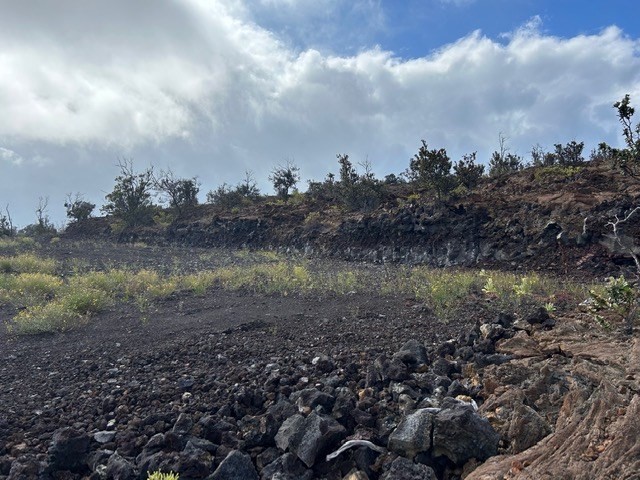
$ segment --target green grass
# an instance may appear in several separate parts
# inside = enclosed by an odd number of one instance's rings
[[[249,291],[283,296],[310,293],[343,295],[362,292],[384,295],[411,297],[428,305],[436,317],[444,321],[455,318],[469,302],[482,301],[482,306],[493,310],[516,312],[521,305],[539,305],[551,311],[577,304],[587,297],[590,286],[533,273],[524,274],[496,271],[476,271],[460,269],[437,269],[425,267],[349,268],[323,270],[318,264],[300,259],[284,257],[273,252],[259,252],[239,251],[220,261],[219,266],[193,273],[162,274],[153,269],[108,268],[103,271],[90,271],[85,267],[72,269],[64,278],[55,274],[60,267],[55,261],[28,254],[0,257],[0,302],[11,305],[18,312],[9,322],[9,328],[18,333],[37,333],[49,331],[64,331],[121,302],[133,302],[145,316],[152,304],[177,292],[205,295],[212,288]],[[231,261],[237,265],[226,266]]]
[[[39,273],[54,274],[58,266],[57,261],[50,259],[42,258],[31,253],[24,253],[19,255],[9,256],[0,256],[0,273]]]
[[[34,238],[28,237],[19,237],[0,237],[0,252],[12,251],[30,248],[28,249],[34,248],[38,245]]]

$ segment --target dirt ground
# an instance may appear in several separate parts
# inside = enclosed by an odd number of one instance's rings
[[[0,333],[0,454],[45,453],[53,432],[60,427],[71,426],[85,432],[93,432],[104,428],[110,416],[104,414],[103,403],[110,400],[126,407],[127,413],[118,421],[124,426],[149,413],[172,413],[183,392],[179,387],[180,379],[191,378],[203,386],[214,379],[223,379],[232,367],[292,357],[310,360],[318,354],[324,354],[344,363],[364,366],[381,353],[391,354],[410,338],[429,344],[437,344],[456,336],[476,323],[473,315],[446,323],[437,320],[412,299],[396,296],[382,297],[376,294],[268,295],[247,291],[231,291],[215,288],[203,296],[178,294],[156,303],[144,314],[135,305],[123,304],[92,318],[85,325],[65,333],[22,336],[9,335],[4,325]],[[109,244],[63,242],[57,245],[43,247],[39,254],[56,258],[66,264],[89,264],[97,267],[124,265],[170,270],[178,264],[183,272],[215,267],[228,252],[183,248],[170,248]],[[201,408],[211,402],[204,387],[198,400]],[[250,262],[249,256],[239,255],[236,262]]]

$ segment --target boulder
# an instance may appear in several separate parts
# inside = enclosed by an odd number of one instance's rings
[[[456,465],[462,466],[472,458],[483,460],[497,454],[499,436],[491,426],[487,419],[480,417],[471,406],[462,403],[448,404],[448,408],[444,408],[435,415],[433,433],[433,457],[444,456]]]
[[[249,455],[243,453],[237,450],[232,450],[226,457],[210,477],[208,477],[208,480],[259,480],[258,475]]]
[[[64,427],[55,431],[53,435],[50,447],[48,451],[49,455],[49,467],[51,471],[64,470],[80,473],[88,469],[86,462],[91,438],[86,434],[79,432],[74,429],[68,427]]]
[[[313,478],[313,471],[306,468],[305,466],[294,454],[287,452],[266,466],[261,473],[261,478],[264,480],[278,479],[279,480],[309,480]]]
[[[114,453],[108,460],[106,468],[106,474],[107,478],[115,480],[133,480],[137,478],[134,467],[129,461],[122,457],[118,453]]]
[[[399,351],[394,354],[393,357],[414,368],[428,363],[428,356],[427,351],[424,345],[415,339],[411,339],[404,344]]]
[[[397,427],[392,433],[389,438],[388,445],[388,449],[412,460],[418,453],[427,452],[431,449],[431,438],[434,422],[434,414],[427,409],[420,409],[406,416],[402,419]]]
[[[403,457],[398,457],[392,462],[388,471],[382,475],[381,480],[437,480],[436,474],[431,467],[421,464],[417,464]]]
[[[306,418],[298,414],[291,417],[285,421],[279,430],[275,438],[277,446],[284,451],[288,450],[296,455],[308,467],[312,467],[318,458],[329,449],[337,444],[340,440],[346,436],[346,429],[339,423],[331,417],[313,412]]]

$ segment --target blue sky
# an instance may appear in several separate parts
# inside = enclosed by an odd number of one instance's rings
[[[304,185],[337,170],[336,153],[348,153],[355,162],[370,161],[377,176],[403,172],[424,138],[431,147],[446,148],[453,160],[477,150],[479,161],[487,162],[501,134],[507,137],[510,150],[527,158],[534,144],[550,150],[556,142],[585,141],[587,152],[601,141],[620,146],[620,128],[611,105],[626,93],[640,106],[640,2],[633,0],[594,1],[466,0],[157,0],[149,2],[82,0],[0,0],[0,197],[0,207],[8,204],[18,226],[33,222],[39,197],[49,197],[49,214],[57,225],[64,224],[64,196],[77,193],[100,206],[113,186],[118,158],[132,158],[136,167],[171,168],[178,176],[199,176],[202,196],[224,182],[234,185],[251,169],[265,194],[272,191],[267,179],[272,168],[290,159],[300,166]]]
[[[544,33],[567,38],[579,35],[593,35],[612,25],[620,27],[626,34],[637,38],[640,33],[640,3],[633,0],[599,0],[593,1],[565,0],[403,0],[382,0],[378,1],[356,1],[337,4],[335,9],[308,10],[304,23],[292,25],[289,6],[301,2],[258,2],[253,14],[257,23],[289,40],[298,48],[317,48],[343,55],[350,55],[377,45],[403,58],[416,58],[424,56],[477,30],[494,39],[500,39],[503,34],[512,32],[536,16],[541,18]],[[301,15],[294,18],[300,21]]]

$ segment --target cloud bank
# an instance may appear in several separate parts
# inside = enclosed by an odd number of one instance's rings
[[[171,164],[176,171],[187,176],[200,175],[205,191],[224,181],[237,182],[248,168],[265,180],[270,167],[286,158],[294,158],[307,178],[321,178],[335,167],[335,153],[346,152],[358,160],[368,157],[380,174],[403,171],[422,139],[457,156],[477,149],[482,160],[496,147],[499,131],[508,136],[513,150],[525,155],[533,144],[547,145],[574,140],[618,142],[618,126],[611,104],[627,92],[640,99],[640,43],[613,25],[596,34],[562,38],[543,34],[536,19],[496,40],[476,31],[419,59],[404,59],[379,47],[366,48],[350,56],[333,55],[325,50],[295,46],[287,38],[256,23],[256,9],[297,15],[301,22],[327,12],[301,0],[197,0],[142,2],[85,2],[77,0],[18,2],[0,0],[0,40],[0,192],[0,201],[16,203],[14,196],[37,198],[40,191],[53,196],[81,190],[99,203],[112,182],[117,155],[132,155],[140,163]],[[356,2],[363,18],[377,18],[382,29],[385,20],[377,2]],[[329,11],[338,12],[349,4],[338,0],[322,0]],[[18,182],[31,183],[30,189],[15,187]],[[63,169],[68,175],[51,175]]]

